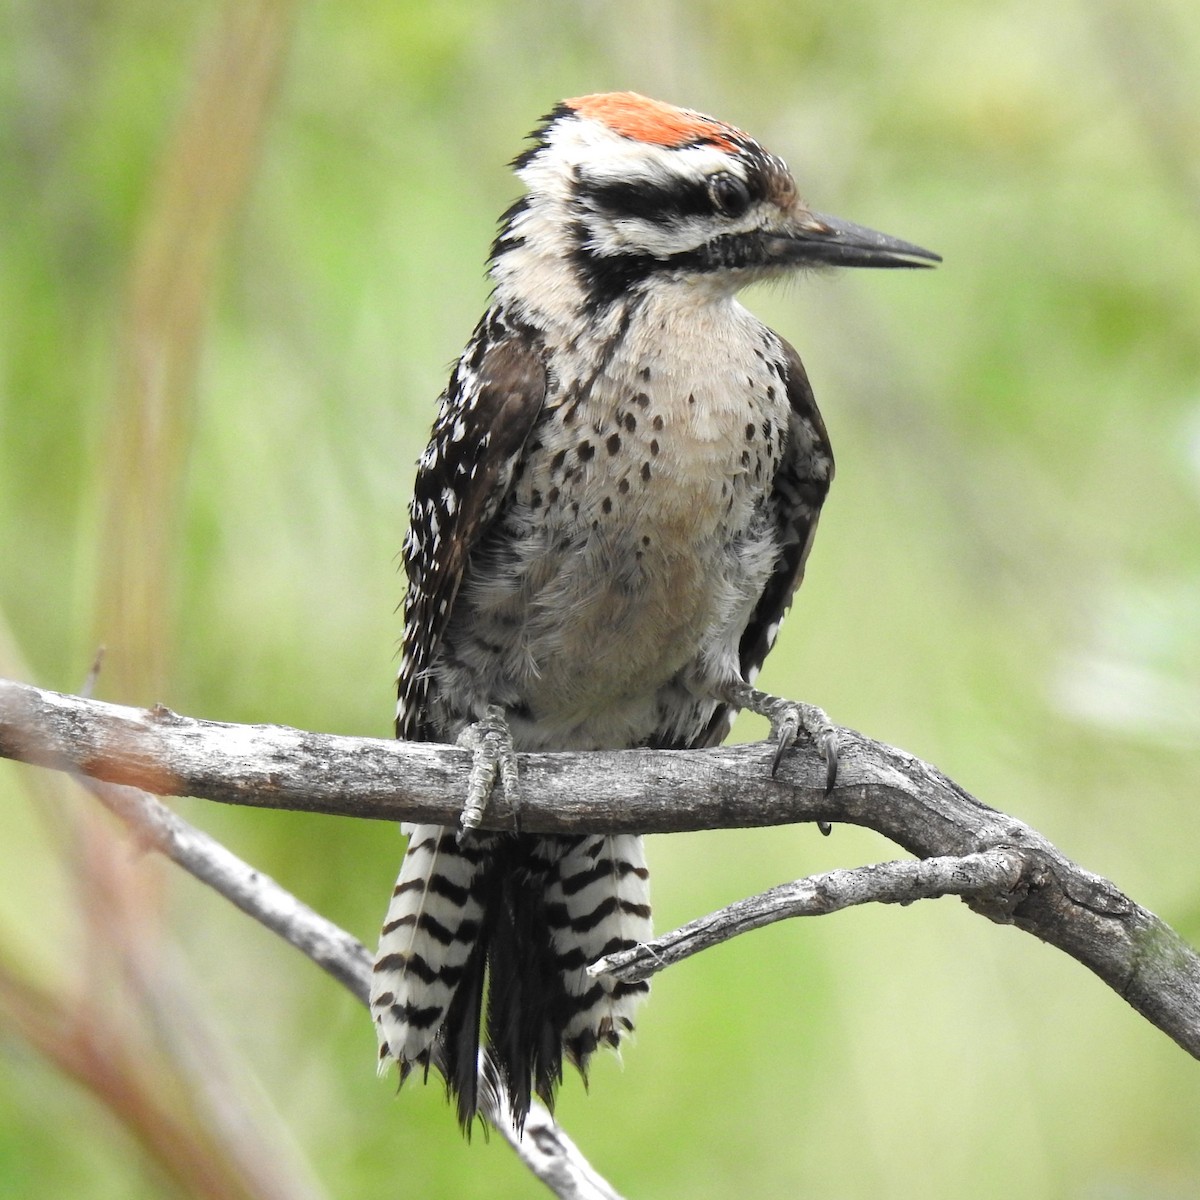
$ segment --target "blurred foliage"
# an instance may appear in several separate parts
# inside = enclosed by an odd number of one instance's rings
[[[788,159],[814,205],[934,247],[947,261],[936,273],[823,275],[746,301],[802,349],[834,439],[840,468],[801,595],[764,685],[823,704],[835,718],[927,757],[1200,940],[1200,225],[1200,19],[1191,0],[1034,3],[1030,0],[812,0],[387,3],[8,0],[0,30],[0,673],[74,691],[106,642],[98,695],[208,716],[386,736],[398,622],[396,562],[412,471],[447,371],[487,295],[481,267],[496,217],[516,190],[504,164],[558,97],[627,86],[733,119]],[[1172,1198],[1200,1193],[1198,1066],[1062,955],[946,902],[770,928],[664,974],[626,1055],[563,1087],[562,1120],[600,1170],[631,1197],[791,1196]],[[541,1194],[498,1138],[463,1146],[438,1091],[376,1081],[369,1023],[337,986],[193,882],[144,859],[64,781],[0,763],[0,1190],[6,1198],[208,1196],[519,1196]],[[186,804],[189,816],[370,943],[401,852],[393,827]],[[652,839],[657,919],[663,928],[788,877],[895,853],[865,831],[787,829]]]

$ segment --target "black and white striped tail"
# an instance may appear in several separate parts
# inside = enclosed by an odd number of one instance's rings
[[[521,1129],[534,1093],[551,1105],[565,1056],[585,1074],[590,1055],[601,1045],[616,1046],[633,1027],[633,1013],[650,985],[588,976],[586,966],[602,956],[647,940],[651,935],[648,881],[640,837],[628,835],[557,838],[530,835],[480,834],[459,846],[455,829],[423,824],[410,828],[410,841],[386,917],[374,969],[371,1004],[379,1040],[381,1069],[395,1059],[403,1081],[416,1068],[437,1067],[457,1103],[459,1122],[468,1130],[480,1107],[498,1111],[487,1089],[504,1088],[515,1125]]]

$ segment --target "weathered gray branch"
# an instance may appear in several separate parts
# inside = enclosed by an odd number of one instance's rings
[[[917,900],[951,895],[989,899],[1011,895],[1020,885],[1027,864],[1017,851],[999,849],[970,855],[888,862],[847,869],[837,869],[774,887],[695,920],[650,942],[598,959],[587,968],[590,975],[609,974],[626,981],[644,980],[661,970],[735,936],[787,918],[823,915],[864,903],[909,904]]]
[[[826,795],[821,756],[804,746],[789,752],[774,779],[769,773],[770,747],[734,746],[694,752],[638,751],[522,755],[521,829],[539,832],[617,831],[656,832],[816,821],[857,824],[879,832],[919,858],[960,857],[993,850],[1012,852],[1021,861],[1020,879],[1006,893],[970,900],[972,907],[997,922],[1012,924],[1071,954],[1192,1055],[1200,1058],[1200,958],[1174,931],[1107,881],[1082,869],[1030,827],[978,801],[928,763],[843,728],[837,788]],[[455,747],[331,736],[272,726],[245,726],[190,720],[167,711],[119,707],[0,680],[0,755],[171,795],[191,795],[224,802],[392,820],[456,822],[468,755]],[[499,796],[484,815],[484,827],[512,828],[516,818]]]

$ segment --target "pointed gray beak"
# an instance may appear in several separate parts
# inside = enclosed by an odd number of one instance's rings
[[[846,267],[894,268],[927,268],[941,261],[941,256],[931,251],[871,229],[819,213],[809,212],[789,225],[785,232],[764,235],[763,244],[768,259],[780,264],[807,264]]]

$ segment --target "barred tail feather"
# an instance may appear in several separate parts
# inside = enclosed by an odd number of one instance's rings
[[[379,946],[371,1002],[379,1037],[381,1064],[396,1059],[403,1080],[417,1066],[438,1068],[457,1101],[459,1122],[468,1130],[486,1092],[503,1092],[515,1127],[521,1129],[535,1093],[551,1106],[561,1077],[563,1053],[584,1073],[592,1051],[604,1044],[616,1047],[633,1025],[633,1011],[648,989],[646,982],[629,984],[586,975],[593,960],[651,937],[648,880],[640,838],[630,835],[565,838],[480,834],[460,848],[453,829],[418,825],[413,831]],[[481,1022],[486,1046],[480,1055]]]
[[[551,943],[564,994],[559,1033],[566,1053],[585,1076],[588,1059],[598,1045],[618,1046],[623,1036],[633,1029],[633,1013],[650,989],[647,981],[629,983],[587,974],[587,966],[598,958],[649,940],[652,935],[649,882],[641,837],[632,835],[581,838],[558,862],[556,874],[547,891],[546,908],[552,927]]]
[[[403,1079],[415,1065],[429,1066],[436,1041],[452,1007],[463,1019],[469,1019],[469,991],[482,988],[482,963],[478,948],[484,912],[480,892],[484,854],[481,846],[458,847],[454,830],[432,825],[419,825],[409,828],[409,842],[381,934],[373,972],[370,1002],[379,1040],[381,1071],[390,1059],[398,1061]],[[474,1041],[477,1048],[479,1000],[475,1001]]]

